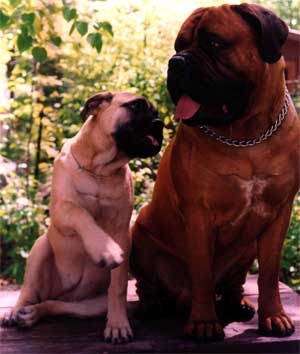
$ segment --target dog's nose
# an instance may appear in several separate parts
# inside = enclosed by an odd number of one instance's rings
[[[182,71],[185,67],[186,61],[184,57],[179,55],[174,55],[169,61],[169,69],[170,69],[178,71]]]
[[[165,126],[164,125],[163,121],[158,118],[154,119],[152,122],[152,126],[156,127],[157,129],[161,129]]]

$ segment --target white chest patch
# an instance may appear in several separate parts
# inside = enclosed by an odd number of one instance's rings
[[[237,224],[250,212],[254,213],[263,218],[270,216],[270,210],[267,204],[263,198],[263,193],[267,185],[268,184],[266,180],[255,177],[251,180],[239,180],[239,193],[241,193],[243,197],[244,202],[241,209],[239,210],[236,218],[232,222],[233,227]]]

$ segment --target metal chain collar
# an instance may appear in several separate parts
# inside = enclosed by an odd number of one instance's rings
[[[214,138],[218,141],[229,146],[238,147],[248,147],[257,145],[266,140],[274,134],[278,129],[281,125],[287,114],[290,101],[289,96],[288,90],[286,88],[285,95],[285,99],[284,104],[278,117],[273,125],[264,133],[257,138],[253,138],[248,140],[234,140],[222,135],[219,135],[214,131],[209,128],[205,125],[198,126],[200,130],[207,135]]]

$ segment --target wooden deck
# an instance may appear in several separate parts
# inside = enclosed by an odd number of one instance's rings
[[[124,345],[107,344],[103,340],[104,319],[83,320],[59,317],[44,320],[31,330],[20,330],[13,328],[0,328],[0,354],[19,353],[45,353],[108,353],[119,352],[136,353],[146,352],[150,353],[157,352],[176,352],[229,353],[299,353],[300,335],[300,296],[294,293],[291,289],[284,285],[280,286],[282,299],[286,310],[296,323],[296,331],[290,338],[274,338],[262,337],[257,334],[257,316],[252,320],[246,323],[232,323],[225,328],[226,338],[224,342],[213,344],[200,344],[184,340],[182,336],[183,321],[175,317],[163,318],[156,320],[143,321],[136,319],[134,314],[137,303],[137,298],[135,291],[134,280],[130,281],[128,297],[129,305],[129,315],[135,334],[134,342]],[[19,291],[4,291],[0,289],[0,316],[10,307],[14,304]],[[256,303],[257,297],[256,277],[250,275],[245,288],[247,293],[252,301]]]

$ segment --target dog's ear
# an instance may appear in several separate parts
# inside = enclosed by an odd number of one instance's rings
[[[268,63],[275,63],[281,58],[281,48],[287,38],[289,30],[286,24],[271,11],[258,5],[248,4],[244,3],[239,5],[232,5],[232,9],[236,12],[254,29],[257,39],[257,46],[260,54],[263,60]]]
[[[176,53],[177,52],[179,52],[185,49],[189,46],[193,39],[195,28],[197,25],[205,9],[203,8],[198,8],[190,15],[182,25],[175,41],[175,45],[174,45]]]
[[[112,98],[113,98],[113,94],[109,92],[104,92],[106,93],[98,93],[90,97],[86,102],[80,114],[82,120],[84,121],[88,118],[87,117],[91,115],[94,116],[96,115],[103,104],[111,102]]]

